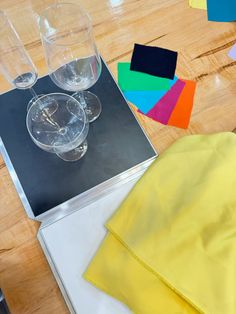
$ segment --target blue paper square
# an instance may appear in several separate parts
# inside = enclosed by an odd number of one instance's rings
[[[125,91],[124,94],[126,99],[137,107],[142,113],[147,114],[147,112],[151,110],[156,103],[165,95],[168,90],[160,90],[156,91]],[[175,78],[171,81],[170,88],[175,84],[178,79],[175,75]]]
[[[225,22],[235,21],[236,19],[236,0],[226,0],[222,1],[216,0],[207,0],[208,16],[208,20],[212,21]]]

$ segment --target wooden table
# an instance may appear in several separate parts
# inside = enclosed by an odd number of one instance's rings
[[[178,138],[187,134],[204,133],[212,133],[222,131],[232,131],[236,126],[236,63],[227,56],[228,49],[236,42],[236,23],[215,23],[207,21],[206,12],[189,8],[186,0],[80,0],[93,19],[95,37],[99,49],[115,76],[117,72],[116,68],[117,62],[130,60],[134,42],[169,48],[179,52],[177,74],[181,78],[197,80],[197,89],[194,108],[190,126],[188,130],[183,130],[172,127],[164,126],[140,115],[138,117],[151,139],[157,150],[161,152]],[[58,314],[69,313],[36,238],[38,223],[28,219],[13,185],[6,166],[0,157],[0,286],[3,290],[13,314],[41,313],[46,314]],[[27,49],[39,70],[39,74],[43,76],[47,72],[37,26],[37,16],[52,0],[0,0],[0,9],[5,10],[15,26]],[[1,77],[0,82],[1,93],[10,87]],[[76,3],[78,0],[69,0]]]

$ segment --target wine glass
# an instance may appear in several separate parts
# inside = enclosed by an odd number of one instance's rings
[[[79,5],[70,3],[57,3],[47,8],[40,16],[39,23],[41,37],[45,53],[50,76],[52,80],[56,85],[65,90],[74,92],[73,97],[77,99],[83,106],[87,115],[89,122],[91,122],[98,118],[101,112],[101,104],[97,96],[90,92],[85,90],[94,85],[100,76],[101,70],[101,60],[95,44],[92,32],[92,23],[87,13]]]
[[[77,100],[71,96],[61,93],[51,93],[38,98],[28,110],[26,120],[27,129],[34,143],[39,147],[44,150],[55,154],[65,161],[75,161],[80,159],[86,153],[88,145],[86,139],[89,129],[89,125],[86,114],[83,108]],[[56,111],[54,109],[56,103]],[[53,112],[53,114],[47,114]]]
[[[0,10],[0,68],[3,74],[10,84],[19,89],[30,89],[31,93],[33,97],[29,103],[28,108],[38,96],[37,95],[32,87],[36,83],[38,76],[36,68],[27,52],[16,31],[14,27],[4,12]]]

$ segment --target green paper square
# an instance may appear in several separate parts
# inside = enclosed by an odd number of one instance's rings
[[[135,91],[140,90],[138,91],[151,90],[167,90],[170,88],[171,80],[164,78],[162,78],[143,73],[130,70],[130,63],[126,62],[127,63],[118,63],[118,83],[122,91]]]

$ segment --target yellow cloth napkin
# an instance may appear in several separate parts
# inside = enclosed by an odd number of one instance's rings
[[[196,313],[219,314],[236,314],[236,176],[236,135],[232,133],[221,133],[207,136],[201,135],[188,136],[179,140],[158,158],[139,181],[118,210],[107,223],[108,234],[86,271],[84,277],[99,288],[123,302],[136,314],[179,314]]]
[[[207,0],[189,0],[189,6],[193,8],[203,9],[207,10]]]

